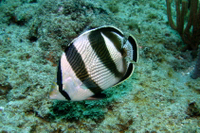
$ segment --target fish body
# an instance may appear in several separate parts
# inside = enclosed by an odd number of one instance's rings
[[[134,70],[134,64],[130,61],[137,62],[138,60],[138,48],[136,40],[133,36],[129,36],[127,41],[125,43],[124,35],[120,30],[115,27],[111,26],[103,26],[85,32],[73,40],[68,46],[63,53],[58,64],[57,76],[57,80],[52,87],[52,90],[50,94],[50,99],[65,100],[79,101],[89,99],[87,100],[104,98],[106,96],[100,92],[108,88],[118,84],[130,77]]]

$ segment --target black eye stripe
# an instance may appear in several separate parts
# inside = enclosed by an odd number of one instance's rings
[[[59,61],[57,73],[57,84],[59,87],[59,91],[67,100],[71,100],[71,99],[67,93],[63,90],[62,78],[62,74],[61,65],[60,66],[61,62]]]

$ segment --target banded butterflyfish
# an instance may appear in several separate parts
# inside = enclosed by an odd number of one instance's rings
[[[76,101],[97,99],[106,98],[105,94],[101,93],[103,90],[121,83],[125,80],[131,76],[134,70],[134,63],[138,61],[139,56],[137,43],[135,39],[132,35],[129,36],[126,42],[125,41],[124,34],[118,28],[111,26],[103,26],[85,32],[73,40],[67,47],[63,53],[59,61],[57,69],[57,80],[52,86],[52,90],[50,94],[50,99],[65,100],[69,100]]]

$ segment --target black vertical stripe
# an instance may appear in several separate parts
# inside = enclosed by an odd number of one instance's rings
[[[118,49],[118,52],[121,52],[122,48],[122,45],[123,41],[122,43],[119,36],[123,37],[122,38],[124,37],[120,35],[112,31],[113,32],[109,31],[104,32],[106,31],[101,32],[108,38],[109,38],[109,39],[114,45],[117,51]]]
[[[97,31],[93,31],[90,33],[88,38],[92,48],[95,52],[98,57],[108,70],[112,73],[117,77],[121,77],[124,75],[118,71],[117,67],[110,54],[106,46],[106,44],[102,35],[101,36],[101,32],[105,33],[106,34],[110,34],[107,32],[111,32],[109,31],[95,30]]]
[[[62,73],[61,68],[60,61],[59,61],[57,73],[57,84],[59,87],[59,91],[67,100],[71,100],[71,99],[67,93],[63,90],[62,77]]]
[[[78,52],[76,48],[72,43],[70,46],[71,47],[66,48],[65,53],[67,59],[71,67],[75,73],[77,78],[79,78],[85,86],[89,89],[95,94],[99,93],[101,90],[102,92],[102,90],[94,80],[92,80],[88,73],[85,65],[81,56]]]

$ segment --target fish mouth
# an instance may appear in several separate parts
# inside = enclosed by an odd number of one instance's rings
[[[59,93],[58,86],[54,81],[51,87],[51,90],[49,94],[49,99],[56,99],[56,97],[58,94]]]
[[[49,99],[56,99],[56,98],[58,94],[57,90],[55,89],[53,89],[49,94]]]
[[[51,88],[52,89],[49,94],[49,99],[60,100],[66,101],[66,98],[60,93],[59,88],[57,84],[53,84]]]

